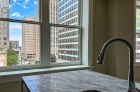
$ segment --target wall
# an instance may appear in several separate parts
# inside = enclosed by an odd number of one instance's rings
[[[103,44],[106,42],[107,36],[107,1],[105,0],[94,0],[93,5],[94,7],[93,12],[94,16],[93,14],[93,21],[94,19],[93,24],[93,53],[94,67],[95,65],[94,71],[98,71],[99,72],[107,74],[105,73],[107,73],[106,68],[106,63],[103,65],[101,65],[97,64],[97,60],[98,56]]]
[[[94,58],[95,71],[118,77],[118,78],[127,79],[128,75],[129,62],[129,53],[127,48],[123,43],[119,42],[112,43],[107,50],[105,62],[106,65],[103,65],[106,67],[102,67],[98,65],[97,65],[96,61],[97,59],[97,55],[100,51],[97,50],[100,48],[100,50],[103,45],[102,43],[105,41],[106,41],[111,38],[118,37],[125,39],[130,42],[130,43],[134,48],[134,44],[135,38],[134,40],[135,25],[134,21],[135,19],[134,15],[135,11],[135,6],[134,8],[135,2],[132,0],[94,0],[94,23],[93,27],[94,29],[93,41],[97,43],[98,44],[94,44],[94,49],[93,53],[95,54]],[[135,79],[136,81],[140,81],[140,76],[139,69],[140,71],[140,66],[136,66],[134,67],[135,75]],[[105,27],[106,25],[107,27],[107,28]]]
[[[13,82],[9,83],[1,83],[0,86],[0,92],[21,92],[21,82]]]

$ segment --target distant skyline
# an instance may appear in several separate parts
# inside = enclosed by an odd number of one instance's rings
[[[37,0],[10,0],[9,11],[9,18],[13,19],[24,20],[25,17],[27,16],[34,17],[36,16],[36,12]],[[22,23],[10,22],[9,24],[9,28],[10,34],[9,32],[10,36],[10,40],[18,40],[19,42],[19,46],[22,46]]]

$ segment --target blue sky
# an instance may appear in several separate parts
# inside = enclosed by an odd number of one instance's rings
[[[9,13],[9,17],[12,19],[24,20],[24,19],[26,16],[35,17],[36,13],[36,10],[37,0],[10,0],[10,3],[9,8],[10,6]],[[10,28],[10,34],[9,32],[10,36],[10,40],[17,40],[19,41],[19,45],[22,46],[22,24],[20,23],[11,22],[10,25],[9,30]]]

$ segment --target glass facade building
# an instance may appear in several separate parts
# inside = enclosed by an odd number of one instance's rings
[[[57,36],[58,44],[58,62],[66,62],[79,61],[79,29],[71,28],[58,27],[57,30],[58,36],[57,34],[58,38]],[[58,18],[57,23],[59,24],[71,26],[79,26],[78,15],[78,0],[58,0],[58,12],[57,14]]]

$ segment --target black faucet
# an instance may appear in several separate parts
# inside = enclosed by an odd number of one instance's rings
[[[128,48],[129,52],[129,67],[128,82],[128,92],[140,92],[140,90],[135,87],[134,74],[134,69],[133,54],[133,49],[130,43],[127,41],[123,39],[119,38],[113,38],[109,40],[103,45],[103,46],[98,58],[98,61],[97,59],[98,64],[103,64],[104,60],[105,53],[107,48],[110,43],[117,41],[123,42]]]

